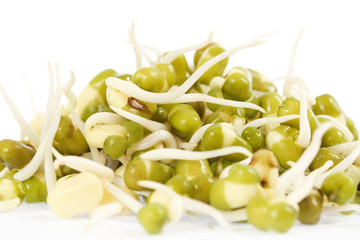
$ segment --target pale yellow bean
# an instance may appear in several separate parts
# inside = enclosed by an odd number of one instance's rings
[[[84,212],[88,211],[98,205],[103,196],[103,187],[101,179],[94,174],[89,172],[84,172],[75,175],[66,179],[62,181],[58,181],[53,189],[48,196],[47,201],[49,205],[52,210],[58,217],[65,218],[70,218]]]

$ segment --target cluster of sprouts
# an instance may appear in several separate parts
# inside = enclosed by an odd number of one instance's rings
[[[0,84],[0,92],[20,127],[22,138],[18,141],[5,139],[0,142],[0,190],[0,210],[4,211],[17,207],[22,202],[47,202],[54,214],[62,218],[70,218],[86,211],[90,217],[88,228],[101,219],[121,214],[137,214],[140,223],[150,233],[159,233],[166,222],[174,223],[180,221],[183,214],[190,213],[210,216],[220,225],[231,230],[236,230],[240,227],[236,222],[247,221],[259,229],[287,232],[297,219],[304,224],[314,224],[318,222],[322,213],[330,211],[359,211],[359,195],[357,191],[360,179],[360,145],[354,125],[345,115],[330,95],[313,96],[308,85],[294,73],[297,49],[303,30],[295,41],[287,73],[283,79],[283,95],[278,94],[274,83],[259,72],[243,67],[237,67],[227,70],[228,58],[239,51],[262,44],[270,34],[261,36],[226,51],[213,41],[212,32],[206,40],[188,47],[165,52],[137,43],[133,24],[129,31],[130,43],[134,49],[137,71],[133,74],[119,74],[112,69],[105,70],[95,77],[77,98],[72,89],[75,79],[73,72],[69,81],[63,86],[57,64],[54,71],[49,63],[49,90],[46,111],[28,124]],[[184,54],[189,52],[195,52],[193,66]],[[59,105],[63,96],[68,100],[65,106]],[[149,51],[156,54],[157,58],[153,59]],[[143,66],[143,57],[147,62],[148,66]]]

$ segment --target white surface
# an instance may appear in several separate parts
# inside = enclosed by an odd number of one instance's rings
[[[234,225],[240,230],[235,232],[229,231],[220,227],[211,219],[207,217],[195,217],[187,216],[183,217],[180,223],[174,224],[167,224],[162,233],[156,236],[148,235],[143,229],[134,216],[119,217],[115,217],[98,222],[94,227],[84,232],[84,227],[87,223],[87,216],[79,216],[70,220],[59,219],[55,217],[45,204],[23,204],[20,208],[8,213],[0,213],[0,221],[3,231],[11,234],[12,239],[69,239],[162,239],[244,239],[249,240],[272,239],[289,239],[293,240],[308,239],[333,239],[343,237],[358,236],[360,215],[356,214],[345,216],[338,213],[325,214],[317,225],[302,225],[298,223],[288,232],[284,234],[271,232],[264,232],[256,229],[250,225],[239,223]]]
[[[127,32],[133,20],[136,24],[137,38],[139,42],[155,46],[165,51],[199,42],[206,38],[210,30],[214,30],[214,39],[229,48],[262,34],[279,29],[278,33],[261,46],[243,51],[234,56],[231,63],[256,69],[272,78],[285,75],[293,43],[302,26],[307,26],[300,44],[295,69],[297,74],[308,82],[314,94],[331,93],[336,97],[344,111],[354,119],[356,124],[360,126],[359,96],[360,17],[356,1],[196,1],[182,0],[175,1],[0,1],[0,81],[22,111],[28,121],[34,116],[23,79],[27,78],[34,96],[37,111],[43,110],[46,103],[48,78],[46,65],[48,61],[59,64],[65,82],[69,77],[68,70],[74,69],[77,79],[75,86],[77,94],[95,74],[107,68],[113,68],[120,72],[133,72],[135,68],[135,60],[132,49],[122,41],[128,39]],[[117,239],[148,238],[134,218],[114,219],[102,222],[87,233],[80,232],[87,220],[82,217],[71,220],[59,220],[43,205],[25,205],[10,213],[0,213],[1,228],[18,236],[34,239],[55,236],[60,239],[76,237],[80,238],[112,238]],[[279,238],[298,239],[328,236],[342,236],[360,233],[360,215],[344,216],[334,214],[322,219],[318,226],[306,226],[298,224],[285,235],[260,232],[247,225],[240,225],[241,232],[233,233],[219,228],[208,218],[187,218],[178,225],[168,225],[159,239],[180,239],[206,236],[207,239],[232,238],[257,239],[266,238],[270,239]],[[0,138],[17,138],[19,133],[16,125],[2,98],[0,98],[1,119],[0,130]],[[207,227],[211,224],[215,229]]]

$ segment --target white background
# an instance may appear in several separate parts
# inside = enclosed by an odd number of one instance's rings
[[[134,20],[137,40],[165,51],[190,45],[202,41],[207,37],[210,30],[214,31],[214,38],[228,49],[262,34],[278,30],[277,34],[269,38],[267,42],[261,46],[240,52],[232,58],[231,64],[254,68],[273,79],[286,73],[293,43],[302,27],[306,27],[300,44],[295,68],[296,74],[308,82],[315,95],[330,93],[335,96],[345,113],[354,119],[355,123],[360,127],[359,95],[360,15],[356,1],[192,1],[185,0],[175,1],[10,1],[0,0],[0,81],[28,121],[33,117],[33,109],[26,85],[26,79],[35,101],[35,111],[42,111],[46,103],[48,78],[47,62],[59,64],[64,82],[69,79],[69,70],[74,70],[77,81],[74,88],[77,93],[99,72],[107,68],[112,68],[120,72],[133,72],[135,68],[135,60],[131,47],[124,42],[128,40],[128,30]],[[360,232],[360,216],[354,216],[346,220],[342,217],[336,221],[326,220],[316,228],[307,228],[304,233],[299,225],[289,233],[298,237],[318,231],[342,235],[345,227],[347,232]],[[18,128],[6,106],[0,97],[0,138],[19,138]],[[70,226],[79,226],[61,221],[50,220],[45,229],[55,230],[52,224],[58,224],[66,236],[76,235]],[[10,229],[17,227],[16,218],[22,211],[16,211],[12,215],[0,214],[2,229],[6,218]],[[25,229],[30,229],[42,226],[41,217],[33,219],[29,213],[22,222]],[[357,227],[345,225],[343,221],[351,222],[358,221]],[[210,234],[219,237],[216,233],[228,233],[215,228]],[[203,224],[200,233],[210,235]],[[136,223],[134,228],[141,236],[142,230]],[[192,225],[185,225],[184,232],[191,230]],[[37,212],[27,208],[23,211]],[[257,237],[266,237],[262,232]],[[97,234],[102,231],[96,228]],[[250,228],[245,228],[253,233]],[[107,226],[117,225],[113,223]]]

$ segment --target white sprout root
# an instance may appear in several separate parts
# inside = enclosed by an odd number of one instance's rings
[[[92,115],[87,119],[85,123],[84,128],[85,133],[91,130],[91,129],[94,125],[101,124],[122,124],[124,121],[124,119],[120,116],[114,113],[106,112],[100,112]]]
[[[133,21],[132,24],[130,31],[129,29],[129,34],[130,42],[133,47],[134,52],[136,59],[136,69],[140,69],[142,67],[142,63],[141,54],[139,49],[136,43],[135,36],[135,30],[134,32],[135,25]]]
[[[322,184],[325,179],[330,175],[337,172],[342,172],[344,171],[359,157],[360,153],[360,144],[358,144],[356,148],[345,158],[339,163],[331,169],[328,171],[319,176],[316,181],[315,186],[319,188]]]
[[[189,143],[185,149],[190,151],[194,149],[197,145],[197,144],[202,138],[205,132],[209,127],[213,125],[214,124],[206,124],[201,127],[194,133],[189,141]]]
[[[324,118],[328,120],[334,124],[336,128],[337,128],[344,132],[345,136],[346,136],[347,142],[352,142],[354,137],[353,135],[347,126],[338,119],[328,115],[317,115],[317,117],[322,118]]]
[[[84,123],[80,118],[78,114],[75,110],[77,105],[77,99],[75,94],[71,89],[73,86],[75,82],[75,75],[73,71],[70,71],[71,78],[70,79],[63,87],[63,94],[67,97],[68,101],[68,103],[66,107],[65,106],[65,111],[70,111],[70,114],[73,121],[76,127],[78,127],[83,136],[86,136],[85,128]],[[88,144],[92,157],[93,160],[100,163],[100,156],[99,152],[97,148]],[[87,138],[85,140],[88,142]]]
[[[90,160],[86,158],[75,156],[62,156],[57,158],[54,162],[54,167],[57,169],[61,165],[65,165],[78,171],[82,172],[86,172],[88,171],[93,173],[108,180],[113,180],[114,178],[114,174],[113,170],[105,166],[94,161]]]
[[[301,79],[297,77],[293,77],[294,73],[295,63],[298,46],[302,35],[305,28],[303,28],[298,35],[296,40],[294,44],[291,56],[289,63],[288,70],[285,83],[283,88],[284,96],[288,98],[292,97],[296,97],[296,92],[298,93],[300,100],[300,130],[299,135],[296,141],[297,144],[304,148],[308,146],[310,142],[311,136],[311,131],[307,113],[308,109],[307,102],[308,100],[313,106],[315,103],[315,99],[312,94],[306,83],[301,80]],[[294,89],[295,83],[298,87],[298,90]]]
[[[249,127],[257,127],[257,128],[267,124],[280,123],[282,123],[291,120],[296,119],[300,117],[300,115],[289,115],[285,116],[279,117],[274,117],[260,118],[252,121],[238,128],[236,128],[236,132],[241,136],[243,130]]]
[[[15,119],[20,127],[22,134],[23,134],[28,137],[31,143],[35,146],[39,146],[39,136],[26,121],[17,108],[10,97],[9,96],[6,91],[2,86],[0,82],[0,92],[12,113]]]
[[[278,180],[275,187],[275,196],[282,198],[285,196],[286,192],[292,183],[297,179],[304,176],[304,173],[314,159],[320,148],[323,135],[334,125],[330,123],[325,123],[320,126],[314,133],[311,141],[308,147],[294,165],[288,170],[281,175]]]
[[[43,130],[44,132],[48,130],[48,126],[53,122],[57,122],[57,126],[59,125],[61,114],[60,102],[62,93],[62,83],[59,69],[57,64],[55,64],[56,86],[54,93],[49,90],[49,99],[47,109],[47,113],[45,116],[45,118]],[[56,180],[56,175],[55,170],[53,166],[53,161],[51,147],[52,149],[52,144],[55,134],[46,144],[44,156],[44,167],[45,179],[48,193],[55,187]],[[50,64],[48,64],[49,70],[50,78],[52,80],[53,76],[52,70]],[[42,141],[43,135],[40,136],[40,141]]]
[[[264,41],[255,40],[241,45],[232,49],[226,51],[216,56],[205,63],[201,66],[180,86],[172,91],[164,93],[155,93],[144,90],[140,88],[135,84],[131,82],[121,80],[117,78],[111,77],[106,80],[106,84],[110,87],[119,91],[125,92],[130,95],[139,100],[146,102],[163,104],[168,103],[173,100],[185,94],[196,82],[207,70],[217,63],[235,53],[240,50],[258,45],[264,42]]]
[[[40,144],[40,145],[31,161],[22,169],[14,175],[14,179],[21,181],[24,181],[34,175],[41,165],[42,164],[45,151],[48,144],[46,143],[51,142],[52,144],[52,141],[55,135],[59,122],[60,121],[54,121],[50,127],[50,128],[46,134],[44,139]]]
[[[238,162],[226,167],[221,173],[219,177],[219,179],[222,179],[228,177],[230,170],[233,166],[240,164],[241,165],[249,165],[249,164],[251,161],[252,157],[249,157],[245,159],[239,162]]]
[[[79,116],[74,110],[71,115],[72,119],[75,124],[79,129],[83,136],[86,136],[85,125],[84,123],[80,118]],[[100,153],[96,147],[89,144],[88,145],[91,153],[92,159],[92,160],[99,163],[104,164],[100,159]],[[85,138],[87,142],[88,144],[88,139]]]
[[[124,153],[118,160],[125,166],[129,163],[130,160]]]
[[[253,154],[247,149],[243,147],[237,146],[230,146],[232,147],[227,147],[219,149],[207,151],[197,151],[199,152],[177,149],[170,149],[168,148],[151,150],[140,155],[139,156],[141,159],[154,161],[168,159],[173,159],[190,160],[188,161],[205,159],[217,157],[235,153],[240,153],[245,155],[249,157]]]
[[[30,102],[32,113],[35,116],[37,113],[37,109],[36,105],[35,100],[32,89],[29,82],[27,77],[26,77],[24,73],[23,75],[23,79],[27,92],[28,98]]]
[[[78,124],[80,130],[88,143],[92,156],[93,160],[101,164],[105,164],[105,158],[102,158],[102,156],[98,150],[96,145],[92,144],[100,144],[101,141],[98,140],[104,136],[100,136],[96,130],[93,130],[93,127],[104,125],[113,125],[120,126],[121,129],[124,129],[121,125],[125,119],[117,114],[108,112],[99,112],[92,115],[87,119],[84,124],[79,117],[76,112],[73,112],[74,121]]]
[[[119,202],[112,202],[107,204],[98,206],[89,213],[90,214],[90,218],[84,229],[84,230],[88,230],[91,227],[97,222],[103,219],[105,219],[120,213],[123,209],[123,205]]]
[[[168,130],[168,126],[167,126],[164,124],[154,121],[147,119],[132,113],[119,108],[113,107],[115,106],[110,106],[111,109],[118,114],[123,117],[139,124],[152,132],[154,132],[160,130]]]
[[[144,56],[146,60],[147,60],[149,64],[154,65],[155,63],[155,61],[151,59],[151,58],[147,53],[142,45],[141,45],[136,41],[135,34],[135,24],[133,21],[132,24],[130,31],[129,29],[129,34],[130,42],[133,47],[135,53],[136,59],[136,65],[137,69],[141,68],[142,65],[141,56]]]
[[[302,28],[298,35],[294,44],[293,47],[289,63],[287,75],[287,78],[290,78],[294,73],[295,64],[296,56],[298,48],[298,46],[300,42],[300,40],[305,29],[305,28],[306,27]]]
[[[252,103],[236,101],[213,97],[209,95],[198,93],[188,93],[190,94],[185,94],[175,99],[169,101],[169,103],[179,103],[200,102],[204,102],[218,104],[225,106],[226,106],[251,109],[257,110],[265,114],[265,110],[257,105]]]
[[[194,149],[202,138],[207,129],[211,126],[215,124],[216,123],[209,123],[211,124],[206,124],[199,128],[192,136],[188,143],[183,143],[184,147],[184,149],[190,151]],[[234,130],[235,130],[234,126],[232,124],[228,123],[220,123],[222,126],[230,128]]]
[[[316,101],[308,85],[303,80],[296,76],[286,79],[283,89],[284,92],[283,93],[286,98],[289,98],[295,96],[295,94],[300,94],[297,89],[294,88],[294,85],[296,85],[304,91],[308,102],[311,105],[315,105]]]
[[[305,148],[309,145],[311,137],[311,132],[310,123],[308,117],[308,109],[305,92],[302,88],[299,89],[300,99],[300,115],[299,126],[299,135],[296,141],[297,144],[304,148]]]
[[[116,175],[113,182],[116,186],[127,188],[127,187],[124,181],[124,178],[120,177]],[[152,192],[153,191],[147,190],[140,190],[142,191],[130,190],[134,193],[138,195],[142,195],[148,197],[149,197]]]
[[[183,207],[187,210],[194,213],[207,215],[213,217],[218,223],[220,225],[227,229],[234,231],[238,230],[230,224],[222,214],[222,213],[211,206],[202,202],[185,197],[178,194],[168,187],[167,186],[160,183],[146,180],[138,181],[138,185],[147,188],[151,189],[158,190],[165,192],[176,198],[180,198],[183,204]]]
[[[15,208],[21,204],[22,200],[18,197],[14,198],[8,200],[4,200],[0,201],[0,212],[7,211]]]
[[[163,57],[162,62],[166,63],[170,63],[179,56],[180,56],[186,53],[187,52],[194,51],[198,49],[200,49],[204,47],[212,42],[213,34],[214,33],[210,32],[208,37],[206,40],[194,45],[183,48],[178,49],[170,51]]]
[[[74,92],[70,91],[73,86],[75,82],[75,75],[73,71],[71,69],[70,73],[71,77],[69,81],[63,86],[63,93],[66,97],[68,100],[67,106],[65,107],[65,111],[68,111],[73,112],[76,107],[77,103],[77,98]]]
[[[151,147],[155,145],[156,143],[160,142],[164,142],[166,147],[169,148],[177,148],[177,143],[175,138],[169,131],[163,130],[159,130],[157,131],[152,133],[147,136],[127,149],[127,153],[126,154],[129,159],[130,159],[132,154],[136,151],[143,150]]]
[[[360,212],[360,205],[358,204],[344,204],[346,205],[342,205],[338,206],[339,205],[331,206],[324,206],[323,208],[323,212],[340,212],[351,211],[355,211]]]
[[[352,141],[354,142],[349,142],[336,145],[329,147],[331,149],[337,152],[343,154],[341,155],[348,156],[360,143],[360,141]]]
[[[103,181],[104,188],[116,198],[123,204],[135,213],[136,213],[141,209],[143,205],[138,201],[131,196],[129,194],[117,187],[109,181],[105,179]]]
[[[4,174],[5,174],[10,171],[7,167],[4,167],[0,172],[0,178],[4,176]]]
[[[227,221],[233,222],[246,221],[247,219],[246,208],[240,208],[242,209],[238,209],[229,211],[221,211],[222,215],[224,216]]]
[[[327,161],[323,166],[311,172],[308,176],[304,177],[304,179],[300,188],[293,191],[287,196],[286,200],[291,203],[295,205],[297,204],[305,198],[312,191],[316,178],[320,175],[325,172],[331,167],[335,164],[331,161]]]
[[[23,181],[31,177],[39,168],[44,163],[45,179],[46,179],[48,192],[50,192],[54,186],[56,181],[55,169],[53,168],[51,150],[53,141],[60,121],[61,114],[60,103],[62,90],[61,92],[62,87],[61,82],[60,72],[57,65],[55,65],[56,71],[56,87],[54,90],[54,78],[51,66],[48,63],[49,76],[50,80],[49,87],[49,91],[47,108],[43,127],[41,135],[39,141],[39,147],[36,153],[31,161],[22,169],[14,175],[14,179],[21,181]]]

